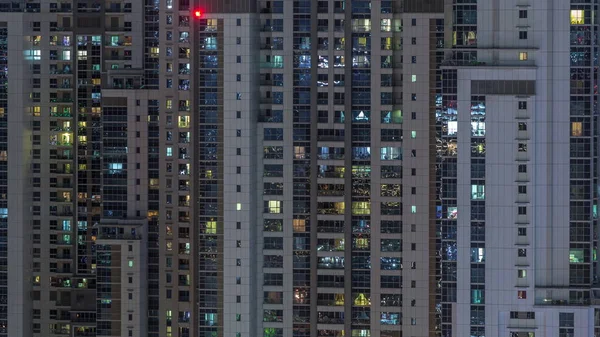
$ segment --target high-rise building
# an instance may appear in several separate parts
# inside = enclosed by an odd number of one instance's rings
[[[58,336],[213,337],[481,337],[600,336],[600,274],[596,253],[598,237],[598,0],[0,0],[0,337]]]
[[[190,69],[192,48],[189,1],[128,0],[74,1],[29,0],[25,1],[0,1],[0,215],[0,336],[151,336],[193,336],[196,305],[194,269],[192,179],[192,93]]]
[[[600,334],[596,262],[598,173],[597,66],[597,1],[475,1],[367,1],[215,1],[201,1],[205,16],[196,22],[198,99],[199,125],[198,189],[216,191],[216,197],[199,195],[199,210],[211,210],[198,218],[199,336],[226,335],[249,336],[474,336],[590,336]]]

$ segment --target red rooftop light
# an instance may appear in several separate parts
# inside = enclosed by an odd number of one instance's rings
[[[196,10],[194,13],[195,17],[199,17],[198,18],[202,16],[202,12],[200,10]]]

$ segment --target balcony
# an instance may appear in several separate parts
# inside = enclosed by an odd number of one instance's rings
[[[258,122],[267,123],[282,123],[283,121],[283,116],[271,116],[259,115],[258,118]]]
[[[62,141],[54,140],[49,142],[49,145],[56,146],[71,146],[74,144],[70,141]]]
[[[53,328],[49,330],[52,334],[61,335],[69,335],[70,333],[70,329],[66,328],[61,328],[57,329]]]
[[[283,50],[283,44],[263,44],[260,49],[263,50]]]
[[[131,7],[121,7],[120,4],[115,4],[116,6],[105,7],[105,13],[117,14],[120,13],[131,13],[132,9]]]
[[[131,31],[132,29],[132,27],[118,26],[107,26],[109,27],[105,27],[105,30],[109,32],[122,32]]]
[[[62,75],[71,75],[74,73],[67,67],[63,69],[58,69],[50,70],[50,74],[61,76]],[[71,101],[68,102],[72,102],[72,99]]]
[[[71,27],[55,26],[50,26],[50,30],[51,32],[66,31],[71,31]]]
[[[102,240],[141,240],[142,236],[138,234],[124,233],[98,233],[97,239]]]
[[[57,97],[55,98],[50,98],[49,101],[51,103],[73,103],[73,98],[69,97]]]
[[[59,7],[61,8],[54,7],[49,9],[49,12],[54,13],[72,13],[72,8],[70,7]]]

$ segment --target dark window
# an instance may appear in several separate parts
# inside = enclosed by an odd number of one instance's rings
[[[527,39],[527,31],[519,31],[519,39],[523,39],[521,40]]]
[[[528,14],[527,16],[527,10],[519,10],[519,18],[527,18]]]

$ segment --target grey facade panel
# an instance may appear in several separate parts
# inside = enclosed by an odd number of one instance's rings
[[[409,13],[444,13],[444,0],[405,0],[404,5],[404,12]]]
[[[257,0],[200,0],[198,4],[200,9],[207,13],[257,13]]]
[[[535,95],[535,87],[536,83],[535,81],[517,80],[505,80],[501,81],[483,80],[471,81],[471,93],[479,95]]]

